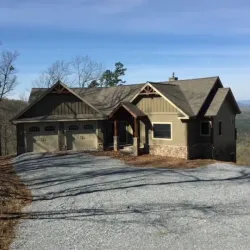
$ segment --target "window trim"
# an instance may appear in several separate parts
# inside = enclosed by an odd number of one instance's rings
[[[211,136],[211,125],[210,121],[203,120],[205,121],[200,121],[200,136]],[[202,131],[202,123],[208,123],[209,125],[209,133],[207,134],[203,134]]]
[[[220,120],[218,121],[218,135],[221,136],[224,134],[222,133],[222,121]],[[221,124],[221,131],[220,131],[220,124]],[[221,132],[221,133],[220,133]]]
[[[172,141],[173,139],[173,126],[172,122],[152,122],[152,139],[155,140],[163,140]],[[170,124],[171,126],[171,136],[170,140],[169,138],[155,138],[154,135],[154,124]]]

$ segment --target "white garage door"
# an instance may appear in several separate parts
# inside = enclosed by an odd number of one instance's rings
[[[97,145],[96,126],[96,122],[94,121],[90,121],[88,122],[70,123],[66,123],[66,127],[67,147],[68,150],[93,150],[97,149]]]
[[[36,153],[45,152],[51,152],[58,151],[59,148],[58,143],[58,128],[56,124],[46,124],[44,125],[40,124],[36,124],[38,125],[33,125],[29,126],[29,127],[26,134],[27,138],[27,148],[28,152],[38,152]]]

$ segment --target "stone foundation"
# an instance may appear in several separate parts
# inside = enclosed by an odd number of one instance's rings
[[[162,145],[150,145],[149,149],[149,153],[152,155],[166,156],[171,157],[187,159],[188,157],[188,151],[187,146],[180,146]]]
[[[114,151],[119,151],[119,137],[117,136],[112,137],[114,138]]]
[[[134,137],[133,140],[133,154],[134,156],[138,156],[139,154],[140,141],[138,137]]]

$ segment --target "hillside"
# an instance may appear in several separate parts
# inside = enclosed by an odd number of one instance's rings
[[[243,100],[238,102],[239,106],[244,107],[249,107],[250,109],[250,100]]]
[[[14,100],[4,99],[0,102],[0,127],[2,146],[2,154],[6,155],[15,153],[16,151],[16,133],[15,126],[10,123],[9,120],[13,117],[28,104],[26,102],[18,100]]]

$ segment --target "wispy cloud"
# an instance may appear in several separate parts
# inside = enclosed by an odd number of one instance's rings
[[[216,2],[191,0],[187,4],[185,0],[168,1],[158,0],[153,1],[149,0],[76,0],[69,1],[63,0],[45,0],[37,1],[27,0],[23,1],[15,0],[1,0],[0,23],[4,25],[32,26],[53,27],[58,27],[70,29],[88,29],[131,32],[136,32],[153,33],[157,32],[164,33],[207,33],[211,34],[216,33],[249,33],[249,27],[248,29],[250,4],[248,1],[218,0]]]

